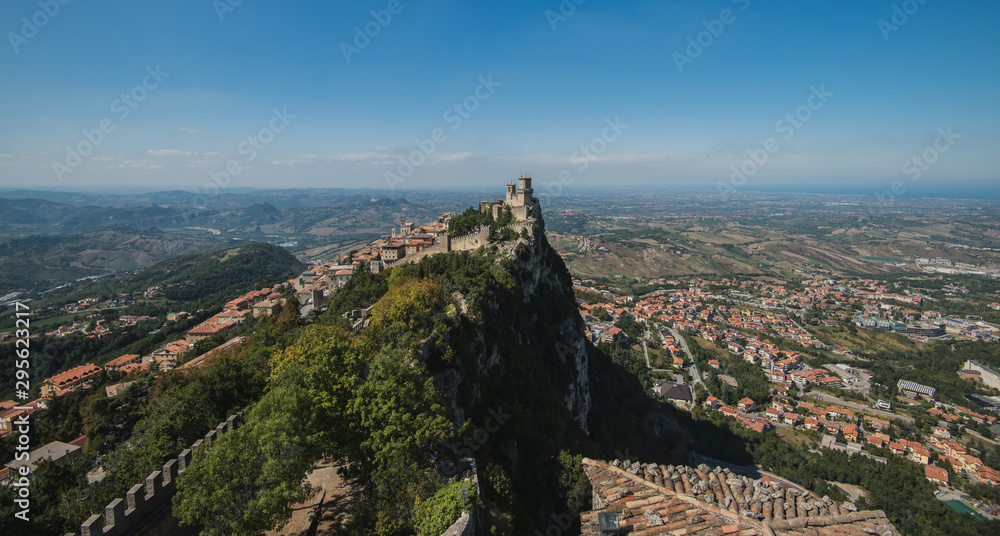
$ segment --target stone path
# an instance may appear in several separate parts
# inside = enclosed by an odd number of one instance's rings
[[[337,473],[337,469],[344,466],[340,461],[323,460],[307,477],[308,482],[319,490],[312,497],[292,507],[292,517],[286,525],[277,530],[265,532],[266,536],[300,536],[308,526],[310,518],[309,514],[319,506],[323,506],[321,512],[316,535],[334,534],[349,513],[349,498],[356,488],[356,484],[350,480],[345,483]]]

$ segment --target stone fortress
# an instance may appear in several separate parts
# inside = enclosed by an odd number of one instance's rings
[[[472,251],[489,244],[489,227],[483,227],[465,235],[450,236],[448,223],[455,213],[442,214],[441,221],[415,227],[413,223],[401,219],[399,233],[394,229],[391,236],[373,242],[352,257],[340,259],[340,263],[369,262],[373,272],[379,272],[393,266],[413,262],[430,255],[455,251]],[[539,199],[533,195],[532,178],[526,175],[517,178],[518,184],[508,181],[505,198],[494,201],[482,200],[478,207],[483,213],[491,212],[494,218],[498,218],[506,208],[510,209],[515,220],[509,227],[516,232],[531,228],[537,224],[544,227]]]
[[[518,179],[518,185],[508,181],[505,199],[493,201],[480,201],[480,210],[486,212],[491,210],[494,218],[499,217],[505,207],[510,207],[512,213],[517,220],[526,220],[540,217],[541,211],[539,200],[533,196],[533,190],[531,184],[532,178],[524,174]]]

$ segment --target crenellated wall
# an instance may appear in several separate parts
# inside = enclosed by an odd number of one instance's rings
[[[372,271],[376,273],[397,266],[418,261],[425,257],[439,253],[445,253],[453,251],[472,251],[489,244],[489,227],[484,227],[478,231],[454,237],[443,235],[431,246],[415,253],[394,261],[383,261],[377,267],[373,265]],[[531,229],[537,222],[532,219],[512,223],[508,226],[516,232],[520,232],[521,229]]]
[[[478,231],[459,236],[451,237],[449,251],[458,251],[475,250],[489,243],[489,227],[484,227]]]
[[[106,506],[104,515],[93,515],[81,525],[81,536],[123,536],[138,529],[151,520],[153,514],[170,501],[176,491],[176,480],[179,474],[184,472],[190,464],[194,452],[204,445],[209,445],[223,434],[239,427],[242,423],[242,410],[219,424],[197,441],[188,449],[183,450],[176,459],[171,459],[164,464],[161,470],[152,472],[143,483],[136,484],[129,490],[124,498],[117,498]]]

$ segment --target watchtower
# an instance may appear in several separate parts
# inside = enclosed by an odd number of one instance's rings
[[[533,191],[531,184],[532,178],[526,175],[524,175],[518,178],[520,190],[520,197],[522,205],[532,205]]]

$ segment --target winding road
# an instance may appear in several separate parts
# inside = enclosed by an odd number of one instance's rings
[[[838,404],[853,409],[867,412],[892,419],[896,418],[908,422],[913,422],[914,418],[907,415],[902,415],[885,411],[843,400],[837,397],[816,390],[812,390],[806,395],[825,401]]]

